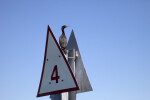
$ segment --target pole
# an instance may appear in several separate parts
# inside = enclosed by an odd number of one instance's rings
[[[71,49],[73,50],[69,50],[68,57],[68,61],[69,63],[71,68],[74,75],[75,77],[75,60],[76,54],[75,53],[75,49]],[[76,91],[71,91],[70,93],[69,91],[69,95],[68,93],[69,97],[68,100],[76,100]]]
[[[61,93],[61,100],[68,100],[68,92],[63,92],[65,93]],[[68,60],[68,50],[66,50],[66,52],[64,54],[67,60]],[[64,52],[64,51],[63,50],[63,52]]]

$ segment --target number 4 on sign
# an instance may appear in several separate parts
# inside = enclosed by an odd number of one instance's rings
[[[64,55],[63,52],[60,47],[49,26],[48,25],[47,35],[45,51],[43,66],[41,77],[41,78],[38,91],[37,96],[38,97],[49,95],[56,94],[64,92],[74,91],[79,90],[79,88],[76,80],[73,74],[69,64]],[[63,81],[58,81],[61,80]]]
[[[51,75],[51,80],[56,80],[56,83],[58,83],[58,79],[61,77],[59,76],[58,75],[57,65],[55,65],[53,71]],[[55,77],[54,75],[55,72]]]

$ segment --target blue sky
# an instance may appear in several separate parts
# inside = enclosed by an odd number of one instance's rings
[[[46,37],[47,25],[49,24],[56,38],[58,39],[61,33],[60,27],[65,24],[71,26],[65,30],[68,39],[72,29],[74,30],[87,73],[94,91],[80,94],[77,95],[77,100],[82,100],[84,99],[89,100],[93,99],[94,100],[150,100],[150,0],[73,0],[4,0],[0,0],[0,62],[0,96],[1,100],[49,100],[49,96],[37,98],[36,97],[42,69]]]

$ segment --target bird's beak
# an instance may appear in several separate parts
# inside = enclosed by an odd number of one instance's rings
[[[68,27],[70,26],[66,26],[66,28]]]

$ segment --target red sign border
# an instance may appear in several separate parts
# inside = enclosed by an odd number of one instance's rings
[[[49,95],[56,94],[64,92],[67,92],[72,91],[79,90],[79,87],[75,78],[72,71],[70,66],[63,53],[63,52],[60,47],[51,29],[49,25],[48,24],[47,33],[46,43],[45,50],[44,59],[42,72],[41,77],[41,78],[38,91],[37,96],[38,97]],[[71,74],[76,86],[75,88],[72,88],[60,90],[49,92],[40,94],[39,92],[40,92],[41,85],[43,77],[45,66],[46,59],[47,49],[48,42],[49,32],[50,32],[54,40],[62,55],[64,59]]]

